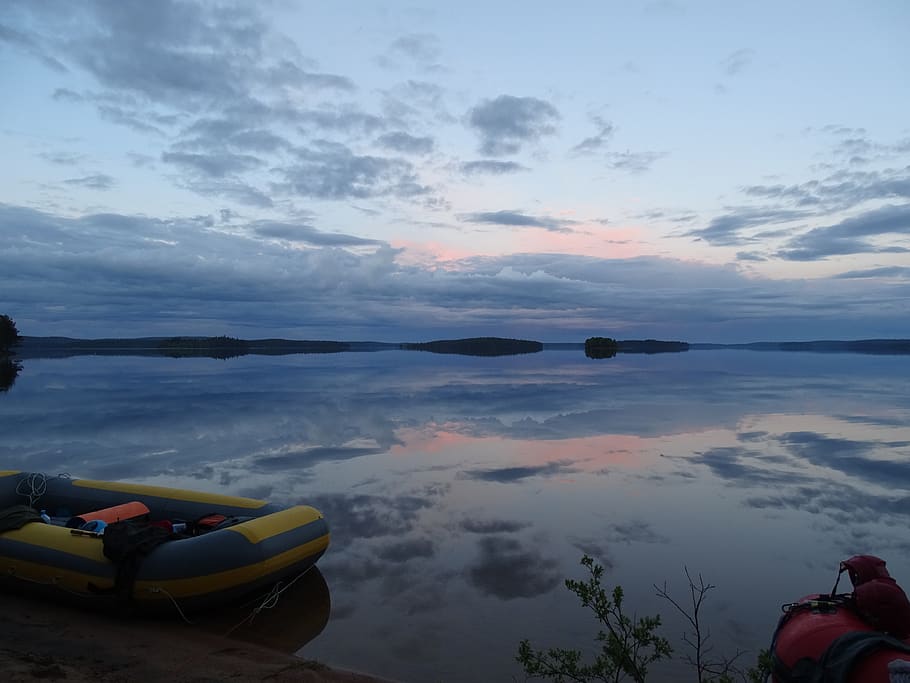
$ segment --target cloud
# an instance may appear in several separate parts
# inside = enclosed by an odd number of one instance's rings
[[[201,153],[166,152],[161,155],[162,161],[180,166],[195,173],[214,178],[221,178],[261,167],[265,163],[260,159],[250,155],[235,154],[227,152]]]
[[[467,575],[469,582],[484,594],[504,600],[533,597],[545,594],[558,585],[561,579],[559,564],[555,559],[545,557],[536,550],[523,547],[519,541],[508,537],[484,536],[478,542],[480,556],[476,562],[468,568]]]
[[[375,141],[379,146],[402,153],[411,154],[427,154],[433,151],[434,147],[434,140],[430,137],[420,137],[414,136],[402,131],[394,131],[381,136]]]
[[[557,219],[549,217],[537,217],[522,213],[518,211],[501,210],[493,212],[480,212],[458,215],[459,220],[472,223],[487,224],[516,227],[526,227],[541,228],[553,232],[566,233],[573,232],[569,226],[576,224],[576,221],[565,219]]]
[[[535,142],[545,136],[555,134],[555,124],[560,118],[559,113],[553,105],[546,101],[531,97],[517,97],[509,95],[501,95],[493,99],[484,100],[468,112],[468,124],[477,131],[481,139],[480,152],[489,156],[499,156],[518,153],[525,144]]]
[[[627,152],[620,152],[610,153],[607,158],[609,167],[613,169],[633,173],[641,173],[649,170],[653,163],[665,155],[662,153],[647,151],[641,152]]]
[[[706,228],[700,228],[687,231],[684,235],[698,238],[716,246],[736,246],[748,244],[754,241],[752,237],[743,234],[746,229],[784,223],[789,223],[804,219],[810,216],[810,212],[786,209],[745,207],[714,218]]]
[[[346,246],[379,245],[384,243],[375,240],[337,233],[326,233],[304,224],[273,221],[257,221],[250,224],[255,234],[266,237],[321,246]]]
[[[401,36],[392,42],[383,56],[378,59],[380,65],[389,68],[395,68],[397,58],[404,58],[426,67],[435,66],[441,53],[438,36],[428,33],[414,33]]]
[[[811,180],[800,184],[788,185],[781,184],[745,186],[742,191],[748,196],[778,201],[800,209],[810,209],[829,212],[849,209],[862,203],[877,200],[910,199],[910,167],[896,169],[886,169],[878,171],[839,171],[819,180]]]
[[[575,154],[580,155],[585,155],[592,154],[599,151],[604,148],[613,134],[614,130],[613,124],[598,116],[594,116],[593,120],[599,131],[594,135],[586,138],[573,147],[571,151]]]
[[[893,266],[887,267],[880,267],[861,270],[855,270],[837,274],[832,277],[837,279],[854,279],[877,278],[881,277],[910,279],[910,267]]]
[[[420,513],[432,507],[434,502],[428,499],[409,496],[384,497],[361,494],[349,494],[336,493],[314,495],[311,504],[321,511],[332,523],[333,541],[346,545],[357,539],[381,538],[390,536],[398,537],[411,531],[414,527]]]
[[[94,174],[91,175],[63,180],[64,183],[98,190],[107,190],[113,188],[116,184],[116,180],[112,177],[106,174]]]
[[[755,56],[755,51],[749,48],[742,48],[731,53],[721,61],[721,65],[727,76],[734,76],[742,72],[753,60]]]
[[[832,255],[846,255],[860,253],[903,253],[910,252],[908,248],[897,245],[878,246],[867,239],[891,234],[910,235],[910,203],[901,205],[887,205],[844,220],[834,225],[813,229],[789,240],[777,254],[781,258],[794,261],[805,261],[820,260]]]
[[[463,471],[462,476],[465,478],[498,483],[515,483],[531,477],[546,477],[564,475],[578,472],[578,469],[571,467],[571,461],[560,461],[538,466],[520,466],[484,469],[472,469]]]
[[[762,452],[742,447],[716,447],[688,458],[686,461],[706,466],[715,476],[739,486],[747,487],[764,486],[784,486],[811,481],[808,476],[795,470],[792,466],[788,468],[769,468],[768,463],[776,463],[780,460],[769,459]]]
[[[494,534],[515,533],[530,526],[531,523],[506,520],[482,520],[471,518],[463,519],[460,525],[461,529],[469,533],[482,534]]]
[[[610,524],[608,531],[606,533],[606,537],[610,540],[617,543],[668,543],[669,539],[661,535],[654,530],[651,524],[642,520],[631,520],[623,523]]]
[[[803,431],[782,434],[775,438],[795,457],[806,461],[814,465],[837,471],[849,475],[852,479],[876,484],[890,489],[895,487],[910,490],[910,472],[905,461],[888,460],[874,457],[876,453],[886,447],[890,452],[898,448],[910,451],[908,442],[884,444],[875,440],[861,441],[833,437],[813,432]]]
[[[355,154],[343,144],[322,140],[314,142],[312,146],[295,150],[296,162],[279,170],[285,179],[285,183],[274,185],[278,190],[298,196],[322,199],[358,199],[389,195],[406,198],[427,193],[430,189],[419,184],[413,165],[402,159]]]
[[[344,76],[333,74],[305,71],[296,64],[289,60],[283,60],[278,64],[268,69],[270,82],[278,86],[284,86],[290,84],[295,84],[306,90],[318,90],[327,89],[351,92],[357,89],[352,80]]]
[[[425,559],[435,557],[437,550],[436,545],[432,540],[423,538],[417,538],[384,545],[376,551],[376,555],[387,562],[400,563],[410,562],[416,559]]]
[[[71,217],[0,203],[0,287],[10,311],[29,310],[52,300],[66,309],[36,320],[34,333],[77,336],[169,334],[175,329],[198,334],[219,334],[227,328],[259,335],[300,337],[305,319],[307,333],[332,338],[389,340],[434,339],[457,329],[465,336],[510,336],[548,341],[584,339],[593,330],[611,331],[624,338],[677,338],[692,341],[885,337],[900,337],[904,319],[894,318],[893,301],[910,297],[905,280],[861,279],[774,280],[743,274],[733,267],[654,257],[615,259],[559,254],[518,254],[454,259],[444,271],[399,261],[402,252],[384,244],[364,245],[356,235],[311,232],[312,218],[259,222],[235,216],[225,223],[219,214],[160,218],[122,214],[88,214]],[[250,202],[258,199],[254,190],[227,178],[202,189],[214,192],[250,193]],[[520,223],[536,215],[502,216],[495,213],[480,220]],[[400,302],[405,298],[422,313],[412,319],[401,319]],[[520,427],[548,431],[563,429],[556,419]],[[312,248],[298,250],[287,238],[305,239]],[[376,194],[395,186],[381,184],[361,191]],[[275,236],[258,235],[257,228]]]
[[[482,160],[474,160],[476,161],[465,162],[461,164],[461,172],[468,176],[485,174],[496,175],[502,175],[530,170],[528,168],[512,161]]]
[[[48,152],[39,154],[40,157],[51,163],[67,166],[74,166],[86,160],[85,155],[81,154],[60,151],[56,152]]]
[[[252,467],[256,469],[262,469],[274,471],[283,471],[289,469],[299,470],[312,467],[323,462],[336,462],[373,455],[378,455],[388,451],[384,448],[343,447],[321,446],[297,450],[282,449],[278,454],[258,456],[254,459]]]

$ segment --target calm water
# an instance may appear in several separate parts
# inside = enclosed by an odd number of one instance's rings
[[[239,358],[230,360],[99,357],[28,361],[14,388],[0,397],[0,467],[105,479],[124,479],[316,505],[326,514],[334,535],[312,598],[329,620],[300,608],[300,655],[407,681],[523,680],[513,659],[519,640],[526,637],[539,646],[591,643],[595,626],[562,585],[565,576],[583,576],[577,560],[587,551],[607,566],[607,584],[621,583],[636,612],[665,614],[665,634],[677,644],[684,627],[654,595],[652,584],[665,582],[682,598],[686,567],[718,585],[706,607],[718,651],[766,647],[781,603],[831,587],[838,561],[859,551],[881,555],[906,588],[910,579],[910,357],[719,351],[589,360],[579,351],[549,351],[533,355],[490,359],[403,352]],[[293,650],[293,623],[274,637]]]

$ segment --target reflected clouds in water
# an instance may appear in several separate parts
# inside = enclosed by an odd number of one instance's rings
[[[555,559],[544,556],[537,548],[525,546],[517,539],[501,536],[483,536],[478,540],[479,557],[475,563],[468,567],[467,574],[470,583],[484,594],[494,596],[503,600],[534,597],[548,592],[558,585],[562,578],[559,562]]]

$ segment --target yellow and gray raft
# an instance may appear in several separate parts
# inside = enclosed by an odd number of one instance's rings
[[[62,510],[69,517],[139,500],[149,509],[149,520],[197,520],[216,513],[238,522],[203,534],[176,537],[158,546],[140,561],[131,584],[129,605],[143,612],[161,612],[178,607],[185,611],[219,606],[238,596],[296,576],[313,566],[329,545],[328,525],[319,510],[303,505],[284,508],[259,500],[156,486],[55,477],[12,471],[0,471],[0,509],[25,504],[52,514]],[[114,597],[119,567],[104,556],[103,537],[58,525],[35,522],[0,533],[0,576],[5,582],[60,592],[91,602],[115,602],[124,596]]]

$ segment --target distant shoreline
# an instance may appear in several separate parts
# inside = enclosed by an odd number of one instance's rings
[[[195,336],[85,339],[64,337],[23,336],[13,352],[18,359],[59,358],[83,355],[117,355],[171,357],[208,357],[225,359],[245,355],[280,355],[401,350],[481,356],[517,355],[550,350],[584,351],[584,342],[544,342],[493,337],[486,337],[418,342],[387,342],[279,339],[275,338],[247,340],[224,337]],[[645,340],[621,340],[617,342],[617,353],[674,353],[690,351],[719,350],[781,351],[825,353],[852,353],[882,355],[910,355],[910,339],[823,340],[799,342],[758,342],[730,344],[673,342],[649,339]]]

